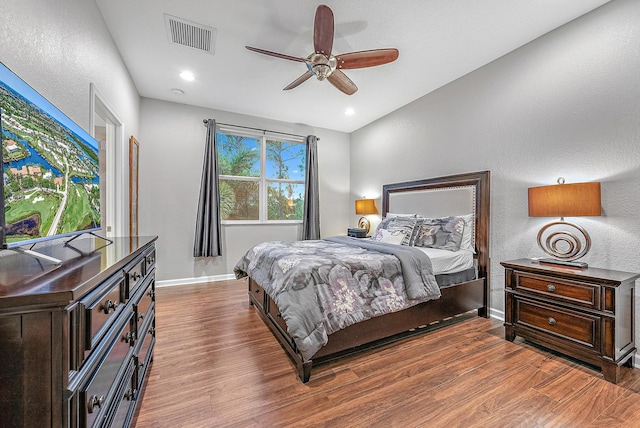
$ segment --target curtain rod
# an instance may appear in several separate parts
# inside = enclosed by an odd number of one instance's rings
[[[235,127],[254,130],[258,131],[267,132],[298,137],[302,138],[306,138],[306,136],[295,134],[276,131],[268,130],[257,128],[238,125],[224,123],[220,122],[216,122],[217,125],[221,125],[226,126]],[[203,122],[206,127],[206,125],[208,120],[204,118]],[[318,142],[319,140],[320,142],[320,138],[316,137]]]

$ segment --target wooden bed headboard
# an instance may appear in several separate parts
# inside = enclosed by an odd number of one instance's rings
[[[480,171],[407,182],[383,185],[382,194],[382,216],[389,212],[396,213],[414,213],[427,217],[440,217],[452,215],[463,215],[473,213],[475,217],[475,228],[474,233],[478,275],[486,278],[486,285],[485,302],[487,308],[490,294],[489,279],[490,266],[489,247],[490,207],[490,171]]]

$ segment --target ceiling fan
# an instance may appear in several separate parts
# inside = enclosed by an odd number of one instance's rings
[[[283,89],[290,90],[300,85],[312,76],[316,76],[318,80],[327,80],[339,90],[348,95],[354,94],[359,88],[340,70],[347,69],[355,69],[375,66],[393,62],[398,58],[399,51],[394,48],[378,49],[354,52],[333,56],[332,51],[334,36],[334,18],[332,10],[327,5],[319,5],[316,11],[313,36],[314,52],[305,58],[287,55],[249,46],[245,46],[248,50],[288,60],[306,63],[307,71]]]

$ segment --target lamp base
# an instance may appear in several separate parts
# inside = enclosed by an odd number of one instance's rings
[[[369,220],[365,217],[364,216],[360,218],[358,222],[358,228],[365,229],[367,235],[369,233],[370,229],[370,224]]]
[[[588,264],[584,262],[572,261],[566,261],[553,259],[549,258],[541,259],[540,258],[539,263],[556,265],[565,267],[569,267],[579,269],[584,269],[588,268]]]

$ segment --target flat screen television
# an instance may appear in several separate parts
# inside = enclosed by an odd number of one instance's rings
[[[99,147],[96,140],[4,65],[0,62],[0,131],[2,146],[0,161],[2,165],[2,176],[0,193],[0,249],[15,248],[45,240],[97,231],[101,228],[100,203]]]

